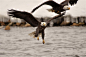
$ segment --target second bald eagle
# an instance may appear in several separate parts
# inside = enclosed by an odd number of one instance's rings
[[[78,0],[67,0],[63,1],[63,2],[59,4],[53,1],[47,1],[41,4],[35,8],[33,9],[31,13],[32,13],[37,9],[43,5],[48,5],[52,6],[52,9],[48,9],[48,11],[50,11],[54,12],[58,14],[61,14],[61,12],[71,9],[70,8],[68,5],[68,2],[71,6],[75,4],[76,4]]]

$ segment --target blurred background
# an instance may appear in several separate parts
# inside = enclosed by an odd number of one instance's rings
[[[0,0],[0,15],[7,15],[7,10],[10,9],[15,8],[13,9],[26,10],[29,12],[34,8],[40,4],[48,0]],[[68,10],[66,14],[69,14],[73,16],[85,16],[86,14],[86,6],[85,8],[86,2],[85,4],[86,0],[79,0],[77,4],[73,6],[72,6],[70,10]],[[55,15],[55,14],[47,11],[46,9],[52,8],[50,7],[51,6],[45,5],[43,6],[37,10],[34,14],[34,16],[40,16],[38,17],[42,16],[40,17],[46,16],[50,16],[48,17],[53,16]],[[60,3],[65,0],[53,0],[57,2],[58,3]]]
[[[1,29],[0,30],[0,57],[86,57],[86,0],[80,0],[73,6],[69,6],[71,7],[70,10],[67,11],[65,15],[59,18],[57,18],[51,21],[48,25],[49,26],[51,26],[45,29],[45,44],[42,44],[42,38],[40,37],[38,42],[37,38],[30,37],[28,34],[34,31],[35,31],[34,27],[31,27],[31,25],[25,22],[25,21],[18,18],[14,18],[7,15],[7,13],[8,9],[12,9],[23,10],[29,12],[31,12],[33,8],[34,8],[40,4],[48,0],[0,0],[0,28],[3,28]],[[40,21],[46,21],[53,17],[57,15],[57,14],[50,12],[49,13],[46,9],[52,8],[50,6],[46,5],[43,6],[37,10],[33,13],[34,17],[38,19]],[[65,0],[53,0],[56,1],[58,3],[60,3]],[[11,23],[11,28],[10,26]],[[4,29],[5,27],[5,31]]]
[[[4,22],[8,22],[9,20],[9,16],[7,14],[8,9],[15,9],[24,11],[31,12],[33,8],[34,8],[44,2],[48,0],[0,0],[0,20]],[[71,23],[75,22],[76,23],[85,22],[86,14],[85,10],[86,12],[86,6],[85,8],[86,2],[85,4],[86,0],[80,0],[77,2],[78,3],[73,6],[69,6],[71,7],[71,9],[67,11],[65,16],[68,16],[70,18],[68,19],[67,17],[65,18],[67,22],[73,22]],[[46,21],[48,19],[53,17],[57,15],[56,13],[48,12],[46,9],[52,8],[50,7],[52,6],[44,5],[41,7],[32,14],[39,19],[41,18]],[[65,0],[53,0],[57,2],[58,3],[60,3]],[[17,20],[14,18],[16,21],[13,22],[20,22],[20,23],[24,21],[22,21],[17,19]],[[81,21],[81,17],[83,19],[84,17],[84,20]],[[70,21],[74,19],[75,21]],[[60,21],[64,21],[64,17],[63,20]],[[72,19],[70,19],[71,16]],[[76,18],[77,20],[75,20]],[[54,21],[53,23],[55,23]],[[10,19],[11,21],[11,18]]]
[[[25,10],[29,12],[34,8],[40,4],[48,0],[0,0],[0,15],[7,15],[7,10],[10,9],[15,8],[13,9]],[[73,16],[85,16],[86,14],[85,10],[86,12],[86,6],[85,8],[86,2],[85,4],[86,0],[79,0],[77,4],[73,6],[72,6],[70,10],[68,10],[66,14],[69,14]],[[52,8],[50,6],[46,5],[45,5],[43,6],[37,10],[34,14],[34,16],[40,16],[38,17],[43,16],[41,17],[46,16],[50,16],[48,17],[53,16],[55,15],[55,14],[47,11],[46,9]],[[57,2],[58,3],[60,3],[65,0],[53,0]],[[45,12],[46,12],[46,13],[45,14]]]
[[[9,18],[9,16],[7,14],[8,9],[15,9],[23,11],[31,12],[33,8],[34,8],[44,2],[48,0],[0,0],[0,21],[6,22],[10,21],[14,19],[15,20],[17,21],[12,21],[13,22],[17,22],[22,23],[20,22],[24,22],[26,21],[22,21],[18,19],[16,20],[17,19],[15,18]],[[86,9],[86,6],[85,8],[86,2],[85,4],[86,0],[80,0],[77,2],[78,3],[73,6],[69,6],[72,8],[71,9],[67,11],[65,15],[64,16],[66,17],[61,18],[57,20],[57,19],[52,21],[51,23],[53,25],[50,25],[50,26],[54,25],[55,22],[57,26],[58,25],[60,24],[57,23],[63,23],[61,25],[65,25],[64,22],[68,22],[68,24],[71,23],[74,23],[76,25],[75,23],[81,23],[79,24],[84,23],[85,25],[86,19],[85,21],[86,17],[86,11],[85,13]],[[53,17],[57,15],[56,13],[50,12],[45,9],[50,9],[51,7],[52,6],[44,5],[41,7],[32,14],[41,21],[42,21],[46,20],[44,21],[48,20],[48,19]],[[60,3],[65,0],[54,0],[55,2]],[[69,24],[71,25],[73,24]],[[44,20],[41,20],[42,19]]]

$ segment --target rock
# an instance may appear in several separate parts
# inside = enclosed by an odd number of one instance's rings
[[[1,22],[1,26],[5,26],[5,23],[3,22]]]
[[[30,27],[31,25],[27,23],[26,25],[25,23],[25,27]]]
[[[21,23],[18,23],[17,21],[16,25],[19,26],[20,26]]]
[[[71,24],[70,22],[66,22],[64,21],[59,25],[63,26],[67,26]]]
[[[10,30],[10,26],[8,24],[5,28],[5,30]]]
[[[79,25],[84,25],[86,23],[80,22]]]
[[[70,26],[81,26],[77,23],[74,23]]]

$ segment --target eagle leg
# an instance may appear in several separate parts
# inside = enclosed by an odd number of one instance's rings
[[[44,39],[45,33],[44,35],[44,30],[42,30],[42,34],[43,44],[45,43]]]
[[[45,43],[44,39],[43,41],[43,45]]]
[[[39,40],[39,37],[37,37],[37,40]]]
[[[39,28],[36,29],[35,37],[38,37],[39,33]]]
[[[38,38],[42,36],[42,33],[39,33],[37,39],[38,40],[40,39]]]

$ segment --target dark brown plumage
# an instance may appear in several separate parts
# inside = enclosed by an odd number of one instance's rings
[[[76,4],[78,0],[66,0],[62,2],[61,5],[64,5],[62,6],[67,5],[68,5],[68,2],[71,6],[75,4]]]
[[[19,11],[12,9],[8,11],[8,15],[11,16],[23,19],[27,22],[32,26],[34,27],[38,26],[39,22],[40,23],[37,19],[32,16],[34,15],[31,15],[31,14],[24,11]]]

